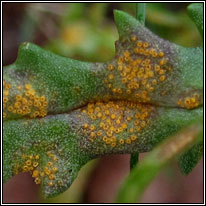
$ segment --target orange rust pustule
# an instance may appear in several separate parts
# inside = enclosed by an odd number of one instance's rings
[[[142,40],[135,34],[132,34],[128,43],[129,47],[125,50],[120,53],[116,59],[116,60],[111,63],[107,64],[107,74],[104,82],[106,86],[114,95],[121,96],[128,95],[134,99],[140,102],[151,102],[151,96],[150,94],[154,92],[158,85],[166,81],[169,74],[172,70],[172,66],[169,62],[169,56],[161,49],[157,46],[153,46],[150,42]]]
[[[50,150],[47,154],[49,160],[46,165],[47,166],[42,166],[42,159],[40,155],[38,154],[32,155],[34,154],[25,155],[24,153],[21,157],[22,163],[23,163],[21,167],[19,163],[13,167],[13,173],[16,174],[20,173],[21,172],[29,172],[32,176],[34,178],[34,182],[37,184],[41,184],[44,178],[45,179],[46,178],[48,182],[48,186],[49,186],[53,186],[56,182],[56,173],[57,175],[59,168],[58,170],[57,163],[58,159]],[[51,185],[51,181],[53,184]]]
[[[151,112],[153,111],[153,107],[149,105],[144,105],[136,103],[124,101],[112,102],[114,101],[110,101],[106,103],[102,102],[90,103],[84,108],[80,110],[81,114],[80,116],[82,123],[81,130],[85,136],[87,136],[90,142],[96,141],[97,139],[112,147],[119,146],[125,144],[130,144],[134,141],[138,139],[138,133],[142,130],[149,124],[149,120]],[[122,138],[122,134],[125,132],[129,132],[126,138]]]
[[[186,96],[186,97],[179,98],[177,102],[177,105],[183,108],[190,109],[192,109],[198,107],[201,103],[201,99],[200,101],[201,96],[197,93],[194,93],[194,94]]]
[[[16,94],[14,98],[12,98],[8,95],[11,93],[12,86],[4,80],[3,81],[3,118],[5,118],[10,114],[20,115],[24,116],[26,115],[30,117],[31,118],[39,117],[43,117],[47,115],[47,109],[48,103],[45,96],[41,96],[37,95],[35,91],[30,84],[25,84],[23,87],[19,85],[15,86],[14,90]]]

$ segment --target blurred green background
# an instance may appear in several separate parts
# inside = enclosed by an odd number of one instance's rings
[[[134,3],[3,3],[3,65],[7,65],[13,63],[17,56],[18,45],[22,42],[27,41],[32,42],[57,54],[68,57],[85,61],[102,62],[112,59],[115,54],[115,42],[118,38],[117,30],[114,23],[113,14],[113,9],[124,10],[135,17],[136,7]],[[106,203],[114,201],[118,190],[119,186],[129,172],[129,155],[115,155],[92,161],[82,168],[77,178],[69,190],[57,197],[43,202],[67,203],[72,202]],[[152,31],[161,37],[186,47],[195,47],[200,45],[201,39],[197,29],[186,13],[186,8],[189,3],[147,3],[146,12],[146,26]],[[177,168],[176,162],[167,168],[150,187],[143,198],[142,202],[151,202],[155,203],[162,202],[203,202],[202,188],[203,184],[202,160],[189,176],[183,177],[179,172]],[[20,202],[42,202],[43,200],[35,194],[38,189],[36,185],[32,182],[31,177],[17,176],[4,186],[4,202],[16,202],[18,197]],[[29,191],[34,193],[28,195]]]
[[[118,39],[118,35],[113,18],[113,10],[117,9],[125,11],[135,16],[135,3],[3,3],[3,37],[4,65],[12,63],[15,59],[18,46],[21,42],[28,41],[35,43],[60,55],[86,61],[106,61],[112,58],[114,54],[114,42]],[[188,47],[198,46],[201,40],[198,32],[194,24],[189,18],[186,13],[186,8],[189,3],[147,3],[146,16],[146,26],[151,30],[163,38],[167,39],[175,43]]]

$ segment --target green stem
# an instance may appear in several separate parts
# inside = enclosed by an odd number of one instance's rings
[[[136,17],[138,21],[139,19],[139,22],[143,25],[145,25],[145,13],[146,3],[137,3],[136,6]]]
[[[139,157],[139,153],[132,153],[130,159],[130,172],[138,163]]]
[[[141,24],[143,24],[144,26],[145,22],[145,8],[146,4],[144,3],[137,3],[136,6],[136,16],[137,20],[139,20]],[[131,153],[130,162],[130,170],[131,170],[138,164],[139,154],[140,153],[133,153],[132,155]]]

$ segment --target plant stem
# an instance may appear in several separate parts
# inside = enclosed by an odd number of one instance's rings
[[[146,4],[144,3],[136,3],[136,17],[138,21],[139,19],[140,23],[144,25],[145,23],[145,10]],[[132,155],[131,153],[130,162],[130,170],[131,170],[138,164],[139,154],[140,153],[133,153]]]
[[[130,159],[130,172],[138,163],[139,157],[139,153],[132,153]]]
[[[136,6],[136,17],[138,21],[139,19],[139,22],[143,25],[145,25],[145,13],[146,3],[137,3]]]

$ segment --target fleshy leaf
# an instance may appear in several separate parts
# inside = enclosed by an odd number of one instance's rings
[[[181,156],[180,157],[178,161],[178,164],[180,169],[182,173],[186,175],[190,173],[192,170],[197,164],[202,156],[203,152],[203,144],[201,143],[195,145]]]
[[[136,19],[121,11],[115,11],[115,19],[120,37],[116,44],[116,54],[113,60],[105,63],[88,63],[61,57],[30,43],[25,43],[20,46],[17,59],[15,63],[4,68],[3,95],[4,122],[3,153],[4,166],[3,170],[4,182],[19,172],[30,172],[37,184],[41,184],[41,188],[45,197],[50,197],[66,190],[72,183],[82,165],[91,159],[107,154],[144,152],[152,150],[159,142],[202,117],[203,89],[203,53],[202,48],[185,48],[161,39],[139,23]]]
[[[121,70],[121,56],[125,60],[123,65],[125,68],[121,74],[123,82],[130,81],[127,88],[128,89],[132,88],[131,81],[138,89],[134,91],[133,95],[137,97],[136,101],[140,100],[140,102],[148,102],[157,105],[163,106],[192,108],[196,107],[189,103],[192,98],[197,95],[197,104],[196,106],[202,104],[202,98],[203,92],[202,88],[203,82],[202,78],[203,74],[203,53],[202,48],[185,48],[171,43],[158,37],[141,24],[127,13],[120,11],[114,11],[115,19],[120,36],[120,40],[116,42],[116,52],[118,60],[116,64],[119,64],[118,69]],[[133,72],[136,71],[138,79],[136,86],[136,81],[132,82],[132,77],[124,78],[124,72],[131,70],[131,77]],[[142,70],[145,75],[140,75]],[[145,92],[145,95],[144,95],[140,92]],[[126,99],[130,98],[129,94]],[[131,65],[127,63],[131,61]],[[140,65],[137,63],[142,62]],[[192,78],[195,81],[191,81]],[[126,91],[126,93],[131,91]]]
[[[11,178],[12,176],[21,172],[30,172],[36,184],[41,184],[41,189],[44,197],[51,197],[63,192],[71,185],[82,165],[89,161],[89,155],[84,154],[78,149],[76,137],[71,131],[71,126],[69,125],[67,116],[62,115],[60,116],[49,116],[44,119],[22,120],[9,121],[4,124],[4,163],[3,180],[4,182]]]
[[[154,104],[154,105],[170,107],[181,107],[191,109],[201,105],[203,100],[203,53],[201,48],[185,48],[171,43],[160,38],[143,26],[135,19],[126,13],[119,11],[115,11],[115,17],[120,35],[120,39],[116,43],[116,56],[112,61],[105,63],[88,63],[65,58],[44,50],[30,43],[25,43],[20,47],[18,57],[15,63],[5,68],[4,73],[4,116],[5,120],[25,117],[25,116],[33,118],[38,117],[42,117],[48,114],[54,114],[63,113],[85,105],[89,102],[115,100],[119,99]]]
[[[24,43],[19,47],[18,57],[15,63],[12,65],[5,67],[4,74],[4,90],[5,114],[7,119],[21,118],[25,116],[30,116],[31,118],[40,117],[53,113],[53,114],[62,113],[86,104],[89,100],[94,98],[99,88],[100,92],[102,91],[101,87],[102,87],[100,80],[94,77],[96,73],[92,70],[93,64],[58,56],[35,45],[30,43]]]
[[[41,184],[41,188],[44,196],[49,197],[56,195],[64,191],[71,185],[79,170],[86,162],[93,158],[108,154],[143,152],[149,151],[161,141],[185,126],[202,117],[202,108],[189,111],[182,109],[156,107],[134,103],[116,102],[103,103],[99,102],[94,104],[90,104],[86,107],[72,111],[68,114],[50,115],[44,118],[38,118],[29,120],[23,119],[6,121],[3,126],[4,133],[3,146],[4,144],[3,156],[4,163],[3,172],[4,182],[16,174],[29,171],[37,184]],[[108,115],[106,119],[104,117]]]
[[[188,13],[190,17],[194,22],[196,25],[200,33],[202,38],[203,38],[203,3],[193,3],[191,4],[187,7]]]

